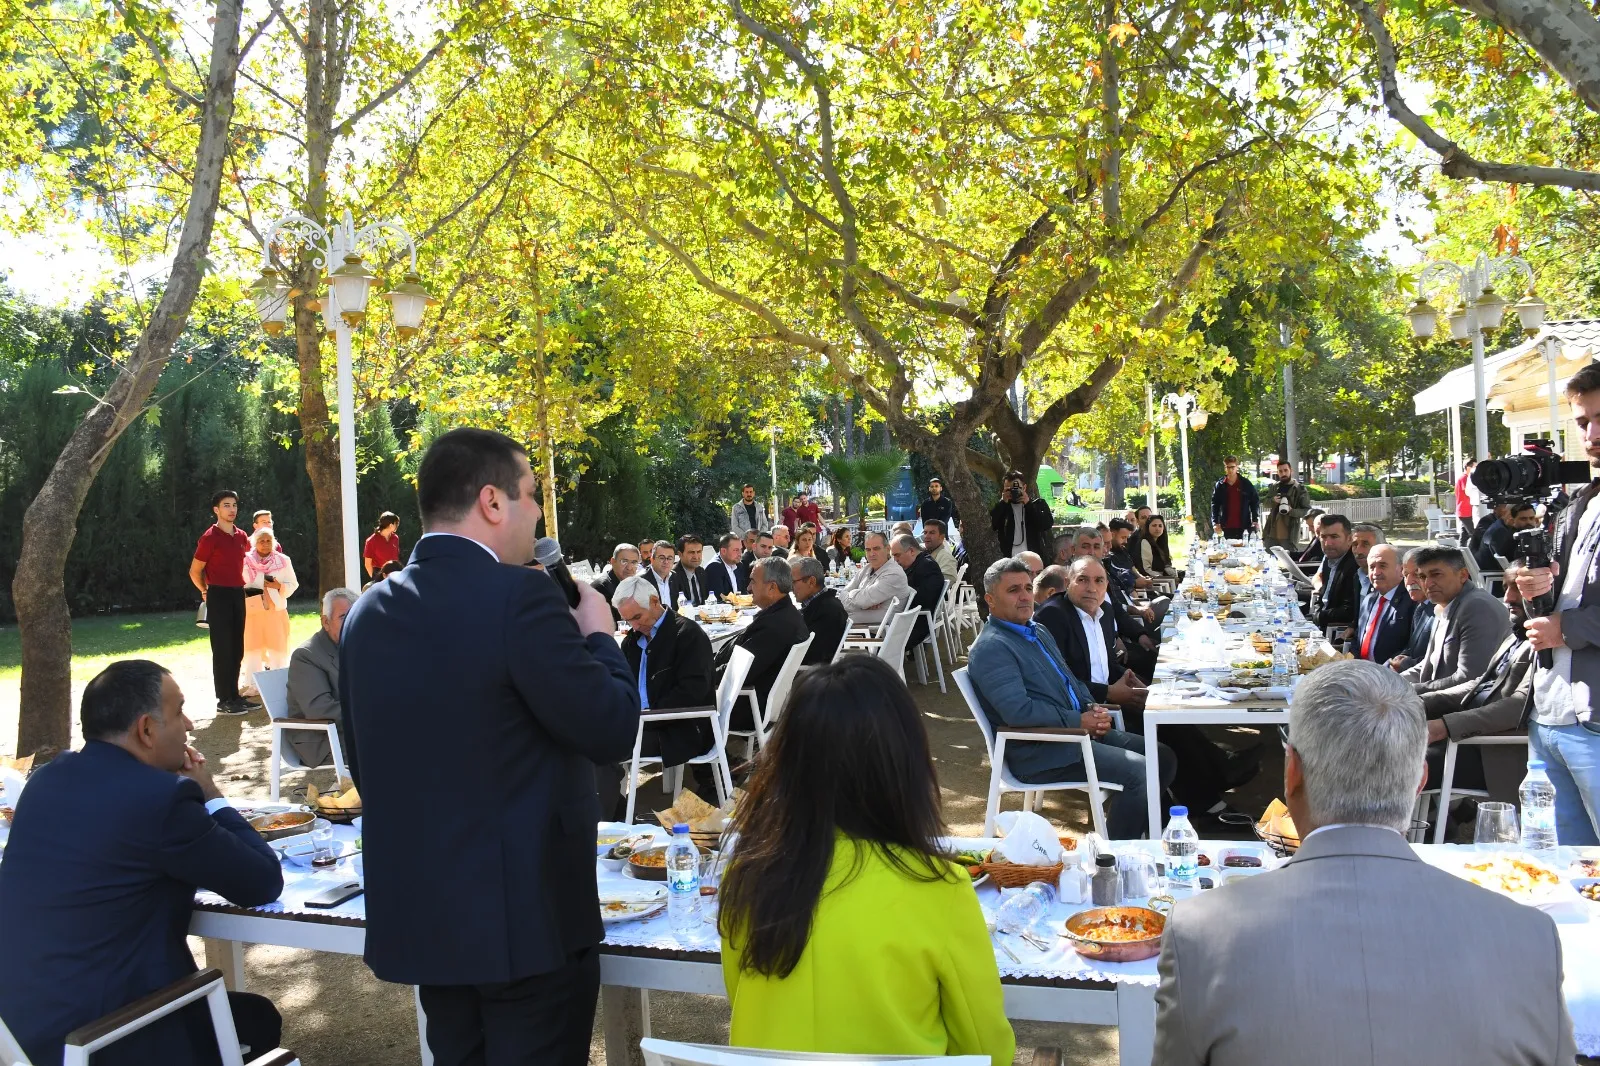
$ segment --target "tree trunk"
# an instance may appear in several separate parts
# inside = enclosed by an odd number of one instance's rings
[[[201,282],[219,198],[233,108],[242,0],[218,0],[191,194],[169,280],[151,318],[105,397],[86,412],[24,516],[22,547],[12,587],[22,646],[21,709],[17,741],[18,756],[65,749],[71,744],[71,619],[64,592],[64,570],[86,494],[118,438],[143,412],[186,322]]]
[[[1126,474],[1124,463],[1120,453],[1110,453],[1105,456],[1105,471],[1103,505],[1108,510],[1122,510],[1126,507],[1125,500]]]
[[[979,591],[980,611],[986,615],[987,609],[982,600],[982,577],[988,567],[1003,555],[999,541],[991,525],[987,507],[980,493],[976,478],[966,462],[969,428],[947,429],[935,440],[931,450],[941,469],[946,491],[951,494],[961,518],[959,530],[968,557],[969,567],[965,579]]]

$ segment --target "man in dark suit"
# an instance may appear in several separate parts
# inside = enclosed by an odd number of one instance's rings
[[[755,691],[765,718],[771,720],[768,700],[772,687],[794,645],[803,643],[810,634],[801,613],[789,596],[794,587],[790,565],[787,560],[774,557],[757,561],[751,575],[750,593],[759,611],[745,630],[718,651],[714,663],[718,676],[725,669],[735,647],[742,647],[752,653],[753,660],[745,686]],[[731,727],[737,731],[755,728],[749,700],[741,699],[734,709]]]
[[[1324,628],[1334,625],[1354,627],[1359,611],[1357,568],[1353,551],[1352,528],[1348,519],[1342,515],[1324,514],[1319,521],[1319,538],[1323,551],[1323,559],[1313,582],[1309,614],[1313,622]]]
[[[1406,551],[1402,559],[1402,578],[1408,597],[1413,601],[1409,637],[1404,649],[1387,661],[1387,666],[1396,671],[1402,671],[1419,662],[1425,657],[1431,638],[1431,633],[1435,618],[1434,605],[1429,601],[1416,565],[1416,557],[1423,549],[1419,547],[1412,547]]]
[[[940,567],[911,534],[902,534],[895,537],[891,543],[892,555],[905,572],[912,595],[908,609],[926,611],[927,615],[917,620],[908,639],[908,648],[915,647],[927,639],[929,631],[929,619],[936,614],[944,594],[946,579]]]
[[[152,662],[126,659],[106,667],[84,690],[81,707],[83,750],[65,753],[35,772],[17,803],[0,879],[0,1015],[34,1064],[61,1063],[65,1035],[197,971],[185,939],[197,887],[213,891],[240,907],[272,903],[283,889],[278,857],[220,794],[203,757],[187,744],[188,722],[179,685],[164,668]],[[93,1054],[95,1066],[197,1066],[220,1061],[205,1005],[197,1004]],[[229,993],[238,1039],[260,1055],[277,1046],[282,1019],[264,997]]]
[[[677,541],[678,563],[672,572],[669,584],[671,594],[670,603],[675,610],[682,596],[693,606],[704,604],[707,593],[705,575],[701,568],[701,561],[703,553],[703,541],[697,536],[688,533]]]
[[[1074,575],[1081,575],[1092,585],[1095,580],[1105,581],[1105,568],[1095,559],[1086,557],[1069,567],[1054,565],[1046,568],[1035,582],[1035,621],[1050,632],[1074,676],[1084,683],[1096,702],[1117,705],[1126,713],[1132,709],[1142,709],[1149,691],[1132,671],[1122,666],[1119,660],[1114,619],[1102,587],[1096,608],[1088,612],[1099,633],[1099,646],[1092,648],[1075,604],[1067,591]],[[1105,669],[1095,669],[1095,665],[1103,662]]]
[[[1146,685],[1151,681],[1159,653],[1159,630],[1155,624],[1153,608],[1135,605],[1125,591],[1108,582],[1106,602],[1111,612],[1116,632],[1124,643],[1124,662]],[[1104,538],[1095,527],[1086,526],[1079,529],[1073,539],[1073,551],[1076,558],[1092,558],[1102,562],[1108,548]]]
[[[538,487],[523,447],[499,433],[462,427],[433,441],[418,470],[418,499],[425,531],[405,569],[362,595],[347,617],[341,643],[341,699],[350,741],[350,769],[363,797],[368,963],[380,980],[418,986],[432,1055],[441,1063],[537,1061],[576,1066],[586,1062],[599,984],[598,942],[604,937],[593,865],[596,765],[630,756],[639,720],[639,687],[614,639],[610,612],[593,587],[581,583],[575,610],[549,575],[529,567],[540,512]],[[450,802],[416,803],[418,769],[436,764],[442,747],[471,771],[452,783]]]
[[[1404,586],[1398,551],[1390,544],[1378,544],[1369,549],[1367,567],[1371,590],[1363,600],[1354,635],[1347,650],[1359,658],[1383,664],[1405,651],[1411,637],[1411,621],[1415,603]]]
[[[637,573],[641,562],[641,553],[637,546],[623,542],[615,547],[609,565],[604,572],[590,583],[609,605],[611,596],[620,581]],[[613,607],[613,622],[620,621]]]
[[[715,741],[709,722],[704,719],[678,720],[649,725],[649,712],[708,707],[714,703],[716,686],[711,643],[697,622],[665,608],[647,578],[621,583],[612,601],[634,634],[623,641],[622,650],[637,685],[646,721],[639,753],[660,758],[665,769],[677,766],[706,753]],[[694,767],[696,791],[715,798],[714,781],[707,767]]]
[[[831,663],[850,624],[848,612],[835,590],[825,587],[825,572],[820,561],[810,557],[800,557],[791,562],[794,597],[801,603],[801,617],[814,638],[801,665],[817,665]]]
[[[706,592],[725,599],[732,592],[744,593],[748,591],[749,581],[749,567],[742,562],[743,543],[735,533],[721,534],[717,541],[718,552],[716,559],[702,569]]]

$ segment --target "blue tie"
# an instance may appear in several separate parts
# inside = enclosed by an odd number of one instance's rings
[[[638,675],[638,688],[641,708],[648,709],[649,703],[647,688],[647,668],[649,637],[641,634],[637,639],[641,651]]]

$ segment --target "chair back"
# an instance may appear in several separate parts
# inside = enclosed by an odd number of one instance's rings
[[[1463,544],[1458,546],[1461,554],[1465,561],[1472,583],[1480,588],[1486,588],[1488,583],[1482,570],[1469,544]]]
[[[989,1056],[966,1056],[932,1057],[900,1055],[836,1054],[781,1051],[682,1043],[647,1037],[641,1040],[640,1047],[646,1066],[783,1066],[787,1064],[811,1064],[830,1063],[839,1066],[856,1063],[900,1063],[918,1066],[989,1066]]]
[[[878,657],[886,661],[904,681],[904,660],[911,632],[916,623],[917,619],[926,615],[925,611],[907,609],[895,615],[889,624],[881,645],[877,650]]]
[[[252,674],[264,708],[272,719],[280,720],[289,718],[287,691],[289,668],[285,667],[273,670],[257,671]]]
[[[753,654],[746,648],[736,646],[732,651],[717,691],[716,704],[719,714],[722,737],[727,736],[736,703],[753,663]]]
[[[962,563],[958,566],[956,583],[959,587],[969,569],[969,563]]]
[[[843,631],[830,662],[838,662],[845,650],[849,641],[850,633],[848,624]]]
[[[0,1066],[32,1066],[30,1060],[5,1024],[4,1020],[0,1018]]]
[[[987,751],[992,763],[995,747],[994,727],[983,710],[970,678],[967,666],[953,671],[951,675],[966,703],[970,712],[977,723],[984,739]]]
[[[1281,546],[1275,546],[1270,550],[1283,566],[1292,584],[1309,586],[1312,582],[1306,577],[1299,564],[1288,551],[1287,549]]]
[[[782,714],[800,667],[814,640],[815,634],[808,634],[806,640],[791,647],[770,691],[764,708],[763,737],[769,737],[776,726],[777,719]]]
[[[884,613],[872,635],[872,639],[880,641],[884,639],[889,624],[899,611],[901,602],[899,597],[892,597],[885,608]],[[910,598],[908,594],[907,603],[909,607]]]

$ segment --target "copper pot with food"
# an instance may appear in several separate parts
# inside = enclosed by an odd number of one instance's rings
[[[1165,923],[1174,901],[1169,895],[1151,898],[1147,907],[1125,906],[1096,908],[1076,914],[1066,921],[1062,935],[1077,953],[1086,958],[1103,962],[1130,962],[1148,959],[1159,954]]]

